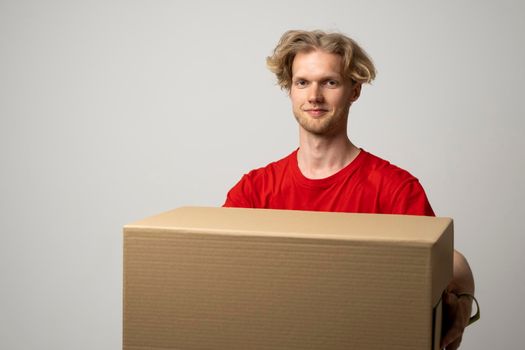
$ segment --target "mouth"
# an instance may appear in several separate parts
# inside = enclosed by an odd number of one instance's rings
[[[327,109],[317,108],[312,108],[310,109],[305,109],[304,111],[308,114],[313,117],[319,117],[323,115],[329,111]]]

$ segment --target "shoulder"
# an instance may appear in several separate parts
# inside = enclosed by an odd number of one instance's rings
[[[244,175],[247,181],[251,181],[256,183],[274,178],[277,178],[281,176],[285,173],[288,166],[290,162],[297,158],[296,157],[297,149],[288,155],[276,161],[270,163],[262,167],[254,169],[250,171]]]
[[[241,207],[261,207],[261,200],[274,190],[274,189],[287,175],[289,163],[295,159],[297,150],[295,151],[283,158],[268,164],[266,166],[254,169],[243,175],[236,185],[229,191],[224,206]]]
[[[392,184],[396,184],[400,185],[407,181],[417,181],[417,178],[407,171],[393,164],[386,160],[372,154],[362,149],[363,157],[362,162],[360,165],[361,170],[364,171],[371,180],[381,180],[381,182],[386,182]]]
[[[409,172],[379,157],[365,151],[361,151],[364,152],[361,170],[363,171],[363,176],[366,176],[366,181],[374,187],[379,195],[379,199],[381,203],[381,207],[385,208],[386,213],[399,214],[430,215],[434,215],[433,211],[429,203],[425,192],[418,179]]]

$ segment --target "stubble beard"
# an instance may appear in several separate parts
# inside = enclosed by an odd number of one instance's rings
[[[344,128],[346,133],[346,117],[349,113],[342,111],[337,114],[331,111],[319,118],[313,118],[307,115],[307,112],[301,111],[294,111],[294,116],[301,128],[310,133],[317,136],[330,136],[340,131],[340,129]]]

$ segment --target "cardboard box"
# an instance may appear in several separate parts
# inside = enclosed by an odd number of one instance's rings
[[[453,237],[452,220],[448,218],[249,209],[184,207],[124,226],[124,293],[123,348],[128,350],[151,349],[438,349],[441,318],[440,298],[452,275]]]

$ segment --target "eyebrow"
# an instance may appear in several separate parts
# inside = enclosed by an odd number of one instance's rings
[[[320,81],[331,80],[341,80],[344,78],[340,75],[326,75],[328,76],[324,76],[319,79]],[[302,80],[309,81],[309,79],[299,75],[297,75],[292,77],[292,81]]]

